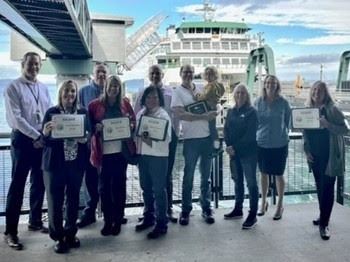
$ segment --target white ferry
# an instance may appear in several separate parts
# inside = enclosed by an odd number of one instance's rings
[[[186,64],[190,64],[194,66],[196,74],[202,73],[206,66],[212,65],[218,69],[221,76],[221,80],[227,87],[231,87],[239,82],[245,82],[247,61],[250,51],[257,48],[261,43],[261,37],[257,34],[247,34],[251,30],[244,21],[238,22],[232,22],[216,21],[212,19],[215,10],[209,1],[204,1],[203,8],[196,10],[204,12],[203,21],[183,21],[178,28],[174,25],[169,25],[166,31],[166,36],[162,38],[161,42],[148,56],[149,65],[158,64],[164,69],[164,77],[163,82],[171,86],[175,86],[179,84],[179,70],[182,65]]]

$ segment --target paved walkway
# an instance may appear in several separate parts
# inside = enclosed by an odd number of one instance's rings
[[[10,250],[4,243],[0,243],[0,262],[15,261],[47,261],[51,262],[62,261],[86,262],[91,261],[116,261],[120,262],[143,261],[211,261],[260,261],[286,261],[350,261],[350,208],[336,204],[333,213],[330,224],[331,236],[329,241],[322,240],[319,235],[318,227],[312,225],[312,219],[317,216],[318,207],[316,203],[308,204],[292,204],[286,205],[282,220],[278,221],[272,221],[275,208],[270,206],[266,215],[260,218],[257,226],[250,230],[241,230],[243,219],[227,221],[223,219],[223,214],[230,210],[224,209],[215,210],[216,223],[212,225],[205,224],[200,215],[200,211],[193,211],[189,225],[185,227],[175,224],[169,224],[168,235],[156,240],[147,240],[145,231],[137,234],[134,230],[137,220],[137,216],[129,216],[129,223],[122,227],[122,232],[118,237],[102,237],[99,232],[104,222],[99,221],[95,224],[79,231],[78,235],[81,241],[81,247],[63,255],[55,254],[52,248],[52,242],[47,235],[27,231],[24,225],[20,228],[20,236],[25,245],[25,249],[21,251]],[[245,216],[248,210],[244,209]]]

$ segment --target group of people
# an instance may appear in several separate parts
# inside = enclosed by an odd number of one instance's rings
[[[218,82],[218,73],[215,67],[208,67],[204,73],[207,83],[203,90],[193,83],[194,69],[192,65],[183,65],[180,70],[181,84],[175,88],[162,84],[163,72],[157,64],[149,68],[150,85],[139,90],[134,108],[122,93],[122,83],[119,77],[114,75],[108,76],[109,72],[106,62],[97,62],[94,67],[92,83],[78,90],[77,84],[73,80],[64,81],[58,89],[58,104],[53,106],[46,86],[36,79],[42,63],[38,53],[30,52],[24,55],[22,62],[22,76],[10,83],[5,92],[6,120],[11,129],[12,181],[7,195],[5,242],[14,249],[22,249],[23,245],[18,236],[18,226],[26,178],[31,170],[29,230],[48,233],[53,240],[55,253],[64,253],[70,248],[80,247],[80,241],[76,236],[78,229],[95,222],[97,205],[100,198],[104,221],[101,236],[118,235],[127,220],[124,216],[126,197],[127,164],[137,161],[144,202],[143,215],[134,230],[141,231],[153,226],[153,230],[147,234],[148,238],[157,238],[167,233],[168,220],[176,223],[178,219],[172,210],[172,172],[180,129],[182,130],[184,167],[181,208],[179,223],[184,226],[189,224],[192,207],[192,192],[195,169],[199,158],[200,184],[200,204],[204,221],[210,225],[216,222],[211,208],[210,175],[212,162],[211,157],[221,153],[214,121],[221,110],[219,101],[225,90],[222,84]],[[244,84],[238,84],[233,90],[234,106],[228,110],[224,130],[224,138],[227,153],[230,157],[230,167],[235,186],[235,205],[233,211],[224,215],[225,219],[243,218],[244,176],[249,190],[249,213],[242,226],[243,230],[256,226],[258,216],[263,216],[268,210],[267,194],[270,178],[275,177],[278,199],[274,220],[281,219],[284,211],[283,200],[285,183],[283,175],[287,160],[291,111],[289,103],[281,94],[281,85],[276,76],[268,75],[264,80],[261,96],[252,104],[250,94]],[[344,116],[331,97],[325,83],[318,81],[311,87],[308,107],[320,108],[320,129],[303,129],[307,159],[316,181],[320,213],[313,223],[319,226],[321,238],[327,240],[330,236],[328,226],[334,200],[334,187],[336,176],[344,175],[345,165],[344,136],[348,131]],[[129,117],[130,129],[134,135],[140,129],[141,119],[145,116],[161,119],[167,122],[164,132],[164,139],[153,139],[147,131],[123,140],[104,141],[103,136],[103,120],[124,117]],[[86,136],[79,138],[52,139],[51,133],[55,126],[53,116],[59,114],[85,115]],[[82,216],[78,221],[79,194],[83,179],[87,194],[86,207]],[[49,228],[45,227],[41,219],[41,212],[45,189],[47,193]],[[204,100],[210,110],[200,114],[187,109],[189,105]],[[256,171],[258,165],[261,175],[261,207],[258,207],[259,193]]]

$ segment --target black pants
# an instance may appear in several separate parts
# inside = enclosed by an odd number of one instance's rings
[[[6,227],[5,234],[18,235],[18,226],[21,209],[23,201],[24,190],[26,181],[29,171],[31,171],[30,180],[30,207],[29,224],[36,226],[41,226],[42,222],[41,215],[45,189],[43,181],[43,176],[41,168],[42,154],[42,149],[35,149],[33,146],[33,139],[30,138],[18,131],[13,131],[11,134],[11,148],[12,170],[12,179],[7,196],[6,209]]]
[[[172,198],[173,190],[173,169],[176,155],[176,151],[178,140],[178,138],[176,134],[172,128],[172,138],[170,143],[169,144],[169,149],[168,166],[166,178],[166,187],[168,203],[168,207],[169,209],[172,208],[173,196]]]
[[[99,191],[101,199],[101,205],[105,223],[116,223],[121,224],[124,216],[124,212],[126,200],[126,175],[127,163],[121,153],[117,153],[113,154],[109,154],[103,155],[102,166],[101,172],[99,176]]]
[[[316,184],[318,200],[319,204],[320,216],[320,226],[328,226],[328,224],[331,214],[334,202],[334,189],[336,177],[331,177],[325,174],[326,169],[328,161],[328,156],[319,158],[314,156],[314,162],[312,165],[312,169]]]
[[[50,237],[54,240],[63,240],[64,237],[72,238],[76,235],[77,231],[76,221],[78,216],[80,189],[83,177],[84,170],[80,170],[77,164],[77,160],[72,161],[66,161],[61,172],[44,172],[44,180],[47,193],[49,224]],[[66,212],[64,228],[63,225],[63,206]]]
[[[84,210],[84,216],[87,217],[95,217],[95,215],[99,199],[98,184],[98,173],[97,168],[96,168],[90,164],[89,157],[88,157],[88,161],[87,166],[85,173],[85,183],[84,183],[86,191],[85,193],[86,199],[86,206]],[[90,150],[89,148],[88,155],[89,156],[90,156]]]

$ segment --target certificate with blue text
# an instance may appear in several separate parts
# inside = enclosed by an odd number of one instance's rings
[[[103,140],[106,141],[120,140],[129,139],[131,136],[130,119],[129,117],[120,117],[116,118],[106,119],[102,120],[103,130],[102,135],[103,133]]]
[[[85,115],[77,114],[54,114],[56,115],[52,115],[51,119],[54,123],[53,129],[52,129],[51,133],[51,137],[54,139],[80,138],[85,137],[86,130],[85,127]]]
[[[320,122],[319,120],[320,116],[320,112],[318,108],[295,108],[293,109],[292,110],[292,128],[297,129],[315,129],[320,128]]]

